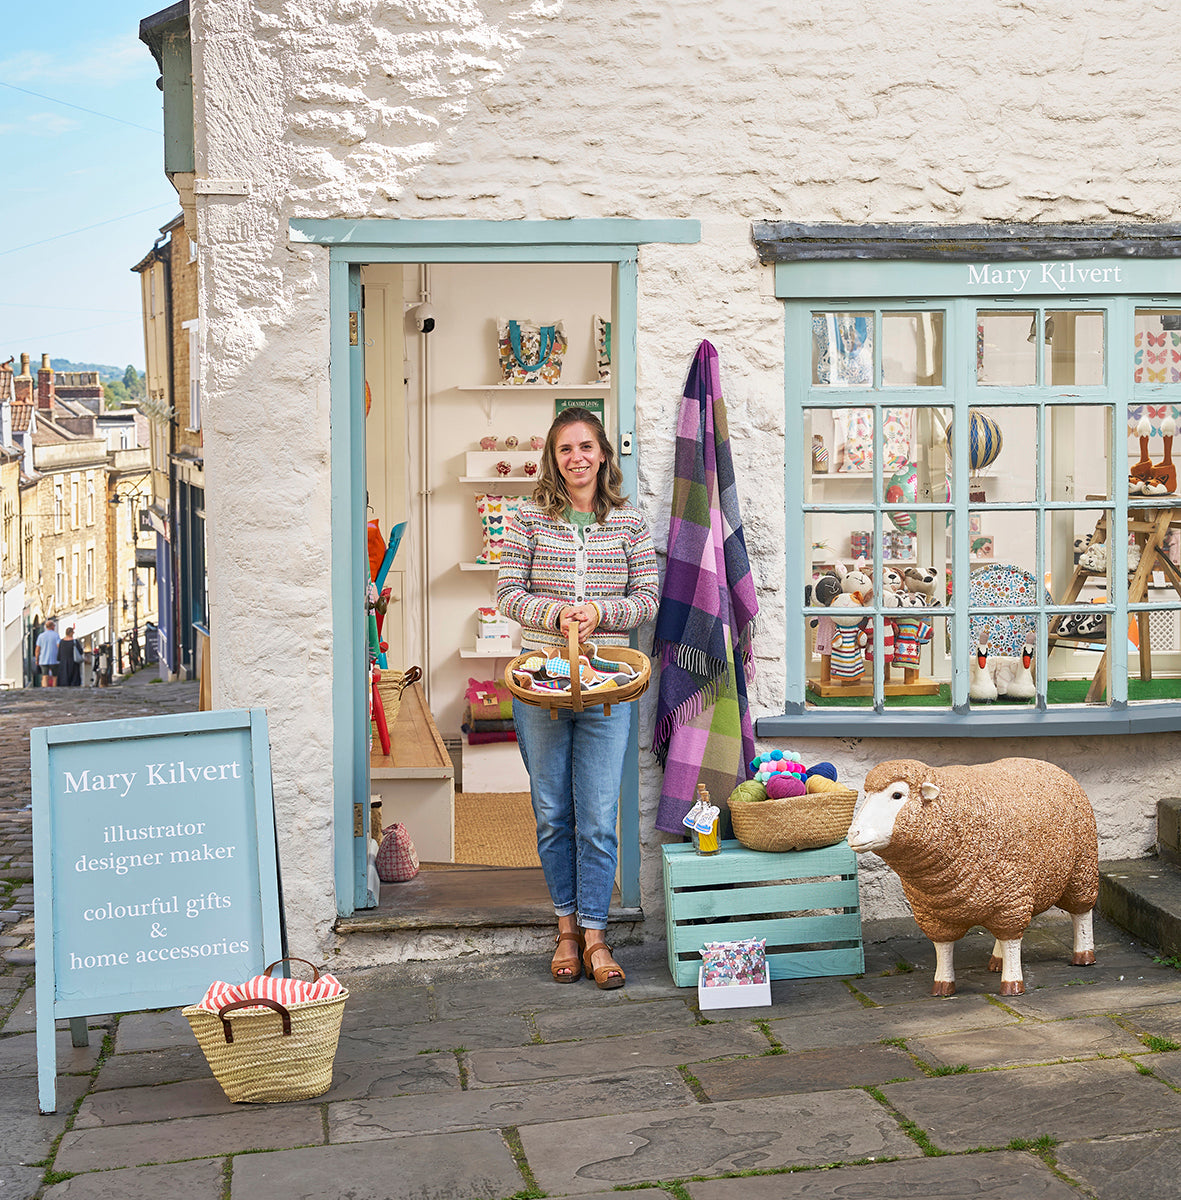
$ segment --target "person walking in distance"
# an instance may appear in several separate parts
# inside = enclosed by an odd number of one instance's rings
[[[41,674],[40,679],[42,687],[57,687],[58,654],[60,639],[57,633],[55,619],[46,620],[45,628],[36,640],[34,652],[34,661]]]

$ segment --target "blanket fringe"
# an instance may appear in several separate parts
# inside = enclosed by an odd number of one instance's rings
[[[675,665],[688,673],[703,684],[709,684],[727,671],[729,664],[726,659],[719,659],[709,655],[697,648],[686,645],[657,642],[653,647],[659,656],[660,664],[662,669]]]

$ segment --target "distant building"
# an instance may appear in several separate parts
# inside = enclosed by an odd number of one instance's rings
[[[21,506],[22,451],[14,440],[12,428],[13,369],[10,361],[0,365],[0,687],[20,687],[23,681],[24,606],[23,549]]]
[[[163,226],[152,250],[131,269],[140,275],[146,362],[146,399],[140,404],[141,417],[149,427],[150,465],[150,503],[144,508],[156,540],[161,676],[195,677],[197,666],[196,626],[208,627],[208,607],[205,564],[204,459],[198,359],[197,249],[181,214]]]

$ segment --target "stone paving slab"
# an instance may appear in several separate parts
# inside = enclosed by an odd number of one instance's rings
[[[231,1115],[166,1119],[147,1125],[137,1124],[68,1132],[63,1138],[54,1162],[56,1170],[74,1172],[143,1165],[238,1153],[242,1151],[274,1149],[323,1144],[324,1134],[321,1114],[317,1108],[273,1105],[246,1109]]]
[[[242,1110],[242,1105],[230,1102],[202,1059],[202,1078],[142,1087],[123,1086],[92,1092],[81,1104],[73,1128],[85,1129],[159,1120],[161,1112],[167,1112],[169,1118],[225,1114]],[[332,1087],[320,1096],[284,1104],[320,1104],[340,1100],[460,1090],[459,1066],[453,1054],[416,1056],[408,1059],[354,1063],[334,1063]]]
[[[627,973],[627,988],[602,991],[584,979],[573,985],[555,983],[549,975],[547,958],[538,962],[538,974],[534,977],[483,980],[478,982],[446,982],[438,984],[434,990],[439,1019],[459,1018],[490,1012],[535,1012],[555,1010],[586,1010],[599,1006],[611,1008],[645,999],[672,999],[682,993],[673,984],[665,963],[659,970],[664,978],[657,979],[657,968],[653,967],[642,973],[628,961],[626,948],[621,948],[616,955]]]
[[[1181,1143],[1175,1133],[1126,1137],[1110,1137],[1091,1142],[1070,1143],[1056,1148],[1057,1165],[1066,1175],[1090,1189],[1103,1200],[1144,1200],[1151,1197],[1170,1197],[1178,1195],[1178,1182],[1181,1177]]]
[[[760,1006],[756,1012],[749,1008],[741,1010],[741,1014],[749,1019],[774,1019],[845,1011],[851,1013],[861,1009],[862,1003],[851,988],[857,986],[856,979],[822,978],[802,980],[774,980],[771,985],[772,1003],[768,1006]],[[680,989],[681,995],[692,1001],[696,1001],[696,986]],[[726,1012],[737,1014],[740,1010],[713,1010],[708,1013],[709,1019],[725,1019],[719,1014]]]
[[[424,1022],[434,1016],[434,1004],[429,987],[376,989],[366,989],[364,984],[356,985],[344,972],[337,976],[349,991],[342,1018],[342,1033],[377,1027],[387,1027]]]
[[[0,1091],[0,1162],[10,1165],[26,1165],[44,1159],[66,1126],[69,1115],[78,1099],[85,1091],[89,1081],[85,1076],[65,1076],[57,1079],[57,1113],[42,1115],[39,1111],[37,1082],[34,1075],[6,1079]],[[0,1187],[0,1197],[8,1200],[8,1194]]]
[[[115,1041],[115,1054],[164,1049],[199,1047],[188,1021],[181,1013],[181,1009],[172,1009],[164,1011],[125,1014],[120,1018]]]
[[[36,1032],[36,997],[34,988],[27,988],[20,998],[2,1029],[2,1033]],[[114,1017],[110,1014],[93,1015],[86,1018],[88,1028],[92,1030],[105,1030],[113,1027]],[[56,1029],[69,1029],[69,1020],[64,1018],[56,1021]],[[101,1033],[96,1035],[101,1040]]]
[[[566,1080],[457,1092],[448,1095],[403,1097],[333,1104],[328,1109],[329,1139],[333,1143],[368,1140],[422,1133],[438,1133],[481,1128],[498,1128],[633,1111],[697,1105],[693,1094],[677,1070],[667,1068],[573,1081]]]
[[[206,1059],[194,1039],[190,1048],[179,1047],[163,1050],[111,1055],[101,1066],[94,1082],[94,1090],[143,1086],[210,1077],[210,1071]]]
[[[948,999],[926,999],[885,1007],[807,1016],[788,1020],[772,1020],[768,1024],[772,1037],[792,1052],[878,1042],[887,1038],[905,1038],[1017,1024],[1017,1017],[980,996],[958,996]]]
[[[472,1082],[483,1086],[604,1073],[700,1062],[714,1058],[765,1053],[770,1047],[766,1038],[752,1025],[718,1024],[679,1031],[656,1033],[634,1037],[618,1037],[571,1043],[533,1045],[514,1050],[494,1050],[480,1051],[467,1056]]]
[[[22,1166],[0,1164],[0,1194],[7,1200],[33,1200],[39,1191],[43,1175],[42,1169]]]
[[[541,1191],[557,1195],[589,1193],[611,1186],[750,1170],[854,1160],[872,1156],[918,1156],[920,1148],[900,1131],[893,1117],[864,1092],[852,1090],[815,1093],[808,1096],[729,1102],[679,1110],[662,1110],[522,1127],[519,1132],[528,1162]]]
[[[347,1062],[387,1057],[394,1055],[401,1057],[427,1051],[452,1050],[462,1047],[471,1050],[526,1046],[534,1042],[533,1032],[526,1017],[512,1014],[502,1015],[494,1013],[453,1020],[440,1020],[381,1028],[373,1028],[340,1034],[336,1061]]]
[[[1148,979],[1136,978],[1126,974],[1124,979],[1097,975],[1083,979],[1077,985],[1031,989],[1021,996],[1005,998],[1004,1003],[1023,1016],[1050,1019],[1099,1013],[1121,1013],[1140,1008],[1181,1002],[1181,977],[1171,973]]]
[[[122,1169],[81,1175],[50,1187],[45,1191],[43,1200],[160,1200],[172,1196],[182,1196],[187,1200],[221,1200],[225,1163],[221,1158],[173,1164],[166,1167],[154,1166]]]
[[[493,1197],[508,1197],[524,1189],[524,1181],[502,1139],[493,1131],[420,1136],[415,1142],[413,1154],[401,1154],[405,1143],[375,1142],[243,1156],[233,1160],[230,1200],[257,1200],[261,1197],[281,1197],[285,1200],[323,1200],[346,1197],[351,1200],[488,1200]]]
[[[703,1064],[693,1067],[692,1073],[711,1100],[722,1101],[832,1090],[845,1087],[879,1085],[888,1081],[921,1077],[922,1073],[908,1054],[898,1048],[882,1046],[853,1046],[809,1052]]]
[[[1001,1067],[1124,1054],[1141,1054],[1146,1051],[1141,1041],[1104,1016],[1042,1023],[1029,1023],[992,1029],[912,1039],[908,1043],[908,1049],[929,1064],[947,1066],[967,1065],[973,1068]]]
[[[598,1009],[588,1012],[566,1011],[538,1013],[534,1018],[534,1024],[543,1042],[554,1042],[582,1038],[595,1038],[616,1035],[690,1028],[696,1024],[696,1014],[685,1001],[680,999],[647,1001],[609,1009]]]
[[[1128,1024],[1140,1032],[1181,1044],[1181,1003],[1177,1003],[1132,1010],[1122,1017]]]
[[[1047,1134],[1061,1141],[1181,1127],[1181,1096],[1159,1080],[1139,1073],[1133,1063],[1121,1059],[1023,1068],[1018,1071],[996,1071],[889,1085],[882,1089],[889,1102],[928,1133],[935,1146],[955,1152],[982,1146],[1004,1146],[1017,1138],[1034,1139]]]
[[[35,1076],[37,1072],[36,1033],[24,1033],[0,1038],[0,1078],[11,1076]],[[104,1038],[97,1035],[90,1036],[88,1046],[74,1048],[69,1031],[57,1031],[56,1036],[56,1072],[59,1077],[63,1075],[88,1073],[95,1068]]]
[[[963,1157],[922,1158],[864,1166],[852,1166],[835,1169],[692,1183],[684,1185],[692,1200],[886,1200],[982,1200],[1080,1200],[1077,1191],[1055,1176],[1049,1168],[1032,1154],[1004,1152]]]
[[[1157,1053],[1145,1053],[1140,1057],[1139,1061],[1168,1083],[1177,1088],[1181,1088],[1181,1051]]]

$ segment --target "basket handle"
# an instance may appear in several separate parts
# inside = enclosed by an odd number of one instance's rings
[[[235,1001],[221,1007],[218,1013],[222,1020],[225,1040],[228,1045],[234,1042],[231,1022],[226,1018],[226,1014],[232,1011],[249,1007],[264,1006],[272,1009],[278,1013],[282,1020],[282,1032],[285,1037],[291,1034],[291,1020],[289,1010],[278,1002],[267,998],[260,997]]]
[[[263,975],[270,978],[272,970],[282,963],[293,962],[300,962],[310,967],[313,973],[313,983],[317,981],[320,977],[318,969],[313,963],[305,959],[293,957],[286,957],[271,963],[263,970]]]
[[[572,704],[573,711],[578,712],[584,711],[581,688],[579,654],[579,643],[578,639],[580,626],[576,620],[570,620],[567,633],[568,641],[567,650],[570,669]]]
[[[404,691],[409,686],[422,678],[422,672],[421,668],[415,665],[408,668],[404,674],[399,690],[399,692]]]

